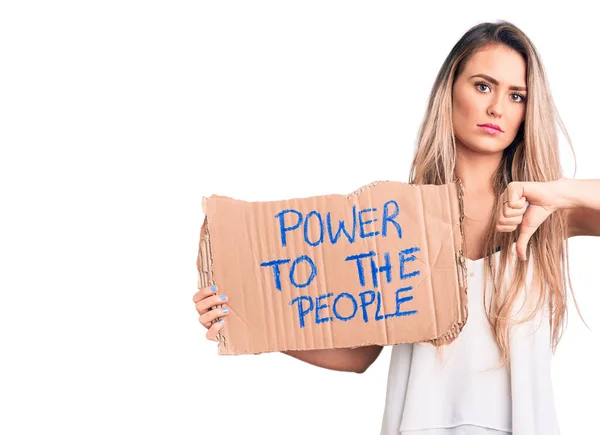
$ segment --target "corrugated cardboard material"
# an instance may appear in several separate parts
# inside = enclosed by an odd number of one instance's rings
[[[418,185],[381,180],[365,186],[348,195],[335,194],[277,201],[249,202],[218,195],[203,199],[204,221],[202,225],[197,263],[200,287],[216,284],[220,293],[227,294],[229,313],[219,335],[219,354],[252,354],[276,351],[355,347],[373,344],[388,345],[403,343],[429,342],[437,346],[449,343],[457,337],[467,319],[466,266],[463,251],[463,188],[459,181],[443,185]]]

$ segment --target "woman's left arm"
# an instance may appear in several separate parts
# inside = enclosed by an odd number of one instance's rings
[[[556,181],[557,201],[559,208],[566,209],[569,231],[569,237],[578,236],[600,236],[600,180],[583,180],[562,178]]]
[[[524,260],[528,241],[542,223],[554,212],[560,209],[565,210],[567,216],[568,232],[569,237],[585,235],[590,236],[600,236],[600,180],[583,180],[563,178],[547,182],[511,182],[502,194],[501,200],[503,204],[496,226],[496,230],[502,232],[510,232],[520,228],[520,232],[516,247],[519,258]]]

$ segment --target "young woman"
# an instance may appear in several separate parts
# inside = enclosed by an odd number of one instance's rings
[[[381,434],[432,435],[495,435],[512,433],[518,435],[551,435],[559,433],[551,383],[550,360],[560,338],[566,313],[568,267],[567,238],[578,235],[600,235],[600,180],[575,180],[562,177],[559,161],[557,125],[567,134],[554,106],[541,60],[530,39],[512,23],[500,22],[479,24],[470,29],[455,45],[440,69],[432,89],[426,115],[422,124],[409,182],[419,184],[443,184],[460,179],[464,188],[464,239],[468,276],[468,321],[458,337],[449,345],[437,348],[428,343],[393,345]],[[324,368],[362,373],[373,363],[383,349],[380,345],[360,348],[285,352],[293,357]],[[202,288],[193,297],[208,339],[214,340],[227,315],[226,309],[211,309],[225,303],[220,297],[227,289]]]

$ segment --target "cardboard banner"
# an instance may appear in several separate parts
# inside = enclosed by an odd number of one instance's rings
[[[228,295],[229,312],[219,338],[219,354],[252,354],[277,351],[319,349],[422,342],[430,342],[436,346],[448,343],[456,338],[467,319],[466,266],[462,250],[463,189],[459,182],[442,185],[417,185],[387,181],[372,183],[348,195],[328,195],[268,202],[248,202],[216,195],[203,199],[204,221],[202,225],[197,263],[200,287],[216,284],[221,292]]]

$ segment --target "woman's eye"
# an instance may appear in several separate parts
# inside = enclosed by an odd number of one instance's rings
[[[476,86],[478,90],[482,92],[487,93],[486,89],[490,89],[490,88],[487,84],[483,83],[477,83]],[[518,97],[515,99],[513,98],[512,100],[518,103],[524,103],[526,99],[525,97],[519,94],[511,94],[511,97],[514,96]]]
[[[518,97],[518,99],[514,99],[513,101],[520,102],[524,102],[525,100],[525,98],[519,94],[511,94],[514,96]]]

